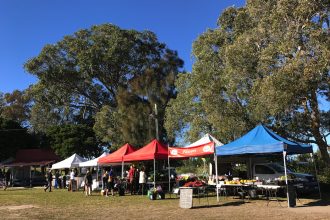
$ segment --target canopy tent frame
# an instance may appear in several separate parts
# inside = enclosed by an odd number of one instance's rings
[[[117,163],[121,163],[121,177],[123,180],[124,176],[124,162],[123,158],[124,156],[134,152],[136,151],[134,147],[128,143],[126,143],[114,152],[98,160],[98,165],[113,165]]]
[[[313,153],[312,146],[300,144],[286,139],[278,135],[263,125],[259,125],[238,139],[225,145],[216,147],[216,155],[219,156],[247,155],[256,154],[270,154],[283,153],[283,160],[285,171],[285,176],[287,189],[288,190],[287,172],[286,163],[286,156],[289,154],[294,154]],[[287,194],[288,207],[290,207],[289,202],[289,194],[287,190]],[[218,188],[217,184],[217,202],[219,202]],[[215,174],[218,176],[218,173]]]
[[[209,155],[213,154],[214,156],[214,160],[216,161],[215,147],[215,143],[214,141],[210,141],[210,142],[195,146],[189,147],[190,148],[185,147],[181,148],[177,148],[171,147],[173,148],[168,147],[169,151],[168,156],[168,167],[170,167],[170,158],[176,159],[193,157],[197,157]],[[168,172],[169,174],[169,191],[171,194],[170,183],[170,168]],[[217,170],[217,165],[215,167]]]
[[[143,147],[130,154],[123,157],[123,161],[127,162],[140,161],[144,161],[153,160],[154,173],[153,184],[155,189],[156,187],[156,159],[159,160],[166,160],[168,157],[168,148],[157,140],[156,138],[149,143]]]

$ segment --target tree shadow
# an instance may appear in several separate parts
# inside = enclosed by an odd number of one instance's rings
[[[330,204],[330,200],[328,199],[323,199],[321,200],[313,201],[305,204],[300,207],[313,206],[329,206]]]
[[[220,205],[223,206],[239,206],[247,203],[251,203],[247,201],[241,201],[243,200],[239,201],[236,201],[228,202]]]
[[[326,193],[322,193],[322,199],[319,199],[317,194],[314,198],[312,197],[313,198],[309,197],[312,199],[316,199],[315,200],[310,202],[303,205],[302,206],[302,207],[307,206],[329,206],[330,204],[330,193],[324,192]]]
[[[223,204],[219,204],[205,205],[195,205],[191,208],[193,209],[197,209],[210,208],[220,207],[227,206],[239,206],[250,202],[242,201],[234,201],[232,202],[228,202]]]
[[[221,205],[220,204],[216,204],[214,205],[203,205],[193,206],[192,209],[199,209],[208,208],[221,207]]]

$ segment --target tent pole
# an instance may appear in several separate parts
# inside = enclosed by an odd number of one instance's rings
[[[97,163],[97,171],[96,169],[97,174],[96,178],[96,182],[98,182],[99,176],[98,178],[99,165]]]
[[[156,188],[155,183],[156,185],[156,168],[155,157],[154,160],[154,188]]]
[[[314,165],[315,173],[315,175],[318,185],[319,194],[320,200],[322,199],[320,186],[319,181],[317,175],[318,175],[316,165],[316,163],[314,159],[313,153],[310,153],[311,158]]]
[[[284,149],[283,154],[284,169],[285,173],[285,178],[287,190],[287,197],[288,209],[290,206],[289,200],[289,196],[288,181],[287,174],[286,159],[286,152]]]
[[[170,179],[171,179],[170,174],[170,165],[169,150],[169,143],[168,145],[168,177],[169,183],[168,188],[169,186],[168,190],[169,188],[170,199],[171,197],[171,192]]]
[[[219,195],[218,180],[218,169],[217,156],[215,151],[214,156],[215,165],[216,175],[216,190],[217,198],[217,202],[219,202]]]
[[[32,187],[32,175],[31,171],[32,173],[31,167],[30,165],[30,182],[29,180],[30,184],[31,189]]]
[[[123,180],[124,176],[124,161],[122,159],[122,170],[121,174],[122,173],[121,177]]]
[[[253,158],[249,157],[249,171],[250,169],[249,173],[249,177],[252,181],[253,178],[252,167],[252,159]]]

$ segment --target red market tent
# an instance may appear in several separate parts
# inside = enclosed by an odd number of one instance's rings
[[[156,176],[155,172],[156,168],[156,162],[155,164],[156,159],[159,160],[164,159],[168,159],[168,149],[165,145],[161,144],[158,140],[155,139],[142,148],[128,155],[124,156],[124,161],[138,161],[153,160],[154,162],[154,187],[156,187]]]
[[[151,160],[168,159],[168,148],[157,140],[155,139],[142,148],[128,155],[125,155],[123,158],[124,161],[140,161]]]
[[[98,164],[108,164],[121,162],[123,161],[123,157],[126,155],[133,153],[136,150],[129,144],[127,143],[124,145],[116,151],[106,156],[101,158],[98,160]]]
[[[136,151],[135,150],[130,144],[127,143],[114,152],[106,156],[99,159],[98,162],[99,165],[104,165],[116,163],[121,162],[122,164],[122,179],[124,175],[124,162],[123,158],[124,156],[132,153]]]

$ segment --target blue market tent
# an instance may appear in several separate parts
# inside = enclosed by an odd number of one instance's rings
[[[229,156],[233,155],[254,154],[262,154],[281,153],[285,150],[287,154],[297,154],[312,153],[312,145],[306,145],[290,141],[278,135],[263,125],[259,125],[240,138],[234,141],[222,146],[216,146],[216,156]]]
[[[285,171],[286,183],[287,187],[288,185],[286,165],[286,155],[291,154],[297,154],[312,153],[313,151],[311,145],[305,145],[288,140],[278,135],[263,125],[259,125],[240,138],[234,141],[222,146],[216,146],[216,156],[231,156],[248,155],[271,154],[276,154],[283,153],[283,158]],[[287,190],[288,206],[290,208],[289,199],[289,194]],[[217,188],[217,201],[219,201],[218,191],[218,187]],[[218,175],[217,168],[217,163],[216,166],[216,175]],[[217,186],[218,186],[218,179],[217,180]]]

